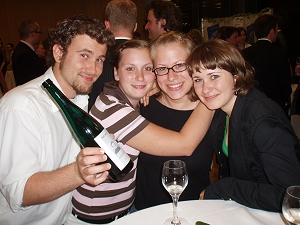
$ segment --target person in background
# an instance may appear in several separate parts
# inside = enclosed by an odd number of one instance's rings
[[[34,46],[35,48],[36,54],[41,58],[45,58],[46,54],[46,50],[45,50],[43,45],[40,41],[38,44]]]
[[[114,75],[115,81],[106,83],[102,93],[100,94],[90,112],[93,117],[114,136],[124,150],[130,156],[134,163],[134,167],[122,180],[115,182],[108,180],[97,186],[92,186],[85,184],[77,188],[74,193],[72,201],[73,205],[73,213],[65,225],[83,224],[87,223],[96,224],[100,224],[109,223],[129,213],[135,197],[135,188],[136,168],[139,152],[142,151],[146,153],[164,156],[168,155],[172,156],[189,155],[193,152],[206,133],[208,129],[213,113],[200,103],[198,104],[183,128],[178,132],[172,131],[158,126],[148,121],[140,115],[140,109],[139,100],[151,90],[156,77],[153,72],[153,64],[150,55],[148,42],[141,40],[129,40],[119,45],[115,51],[112,60],[114,67]],[[192,108],[196,103],[191,103]],[[203,116],[199,121],[199,115]]]
[[[41,86],[44,81],[50,79],[71,100],[82,109],[87,110],[88,98],[87,94],[90,90],[94,81],[100,76],[108,45],[112,45],[114,41],[113,35],[107,31],[102,23],[96,20],[81,15],[72,17],[63,21],[56,31],[51,42],[52,56],[48,58],[50,67],[45,74],[21,86],[16,87],[7,93],[0,101],[0,218],[1,224],[10,225],[20,225],[63,224],[71,211],[71,201],[72,191],[77,187],[85,183],[97,185],[107,179],[110,164],[104,163],[107,159],[102,149],[89,147],[81,149],[78,142],[72,134],[61,112],[46,92]]]
[[[273,16],[277,19],[278,27],[278,32],[276,40],[274,43],[279,46],[283,48],[286,52],[287,50],[287,45],[285,36],[283,32],[282,31],[283,21],[282,17],[278,14],[274,14]]]
[[[215,31],[212,37],[210,38],[213,39],[220,39],[220,37],[222,33],[226,28],[226,26],[221,26],[221,28],[220,26],[216,32]]]
[[[60,24],[61,23],[60,19],[59,21],[57,21],[55,25],[55,29],[48,30],[48,33],[47,38],[42,41],[42,46],[43,44],[45,51],[46,49],[46,55],[48,51],[50,55],[52,54],[51,49],[48,48],[50,47],[49,43],[51,39],[51,37]]]
[[[187,36],[197,45],[199,45],[203,43],[204,42],[201,31],[198,29],[191,29],[187,32]]]
[[[289,110],[288,106],[290,105],[290,96],[292,91],[291,84],[291,71],[289,61],[286,53],[283,48],[272,44],[277,38],[278,30],[277,19],[272,15],[265,14],[257,18],[254,23],[254,31],[258,41],[251,46],[242,50],[242,54],[245,59],[256,71],[254,79],[258,82],[260,87],[265,94],[274,101],[278,103],[285,112],[288,118],[289,116]]]
[[[105,14],[105,25],[108,30],[112,32],[115,38],[115,45],[109,49],[107,55],[106,59],[104,63],[102,76],[93,84],[93,88],[89,96],[89,105],[88,110],[90,110],[99,94],[103,91],[103,87],[106,82],[109,82],[114,80],[113,66],[111,64],[111,58],[114,51],[118,45],[124,42],[133,38],[133,33],[137,28],[137,8],[134,2],[127,0],[113,0],[107,3]]]
[[[220,166],[220,179],[209,185],[200,195],[200,199],[217,199],[232,200],[249,207],[270,211],[280,212],[283,198],[286,188],[300,183],[300,152],[298,139],[290,123],[283,110],[263,93],[253,87],[254,69],[246,63],[239,50],[226,42],[219,40],[211,40],[196,48],[188,58],[186,62],[194,82],[194,88],[201,101],[211,110],[216,110],[210,129],[213,139],[213,143]]]
[[[238,43],[238,47],[241,51],[242,50],[246,48],[252,46],[246,42],[247,38],[247,33],[246,29],[242,27],[239,27],[237,28],[239,32]]]
[[[199,101],[193,89],[193,81],[188,73],[185,61],[195,46],[192,40],[186,34],[170,31],[159,36],[152,44],[150,50],[151,57],[154,63],[154,71],[159,89],[159,91],[155,96],[151,96],[149,105],[141,108],[141,115],[151,122],[168,129],[176,131],[180,131]],[[208,132],[200,143],[196,148],[192,155],[188,156],[176,157],[156,156],[141,152],[138,159],[136,187],[136,196],[134,204],[135,208],[139,210],[161,204],[171,202],[171,196],[162,185],[161,180],[161,173],[164,162],[171,159],[180,159],[186,163],[189,177],[189,183],[185,190],[180,197],[181,200],[194,200],[199,199],[199,195],[203,189],[210,184],[209,174],[211,169],[212,158],[214,150],[213,150],[210,133]],[[198,115],[200,120],[202,115]]]
[[[239,36],[239,32],[237,28],[232,26],[226,26],[220,33],[220,34],[219,38],[238,48]]]
[[[3,67],[5,63],[4,61],[4,57],[2,53],[0,51],[0,63],[1,67],[0,72],[0,98],[5,94],[8,92],[7,84],[6,83],[5,78],[2,72],[2,67]],[[1,42],[1,38],[0,40]]]
[[[6,50],[4,46],[1,37],[0,39],[0,52],[2,60],[2,61],[6,62]],[[1,65],[1,72],[3,68],[2,63],[1,62],[0,67]]]
[[[2,98],[4,94],[6,94],[8,92],[8,88],[6,83],[5,78],[1,71],[0,72],[0,98]]]
[[[4,72],[8,71],[12,71],[12,56],[14,49],[14,45],[11,43],[7,43],[6,50],[6,71]]]
[[[21,38],[20,42],[16,46],[12,56],[12,63],[15,80],[17,86],[25,83],[41,75],[45,72],[45,68],[37,54],[35,53],[34,46],[39,43],[41,38],[42,32],[38,23],[32,20],[28,19],[23,21],[20,25],[19,29],[19,33]]]
[[[46,58],[45,60],[46,55],[46,51],[42,43],[43,42],[39,42],[38,44],[34,46],[36,54],[39,56],[46,70],[49,67],[46,64]]]
[[[153,0],[150,4],[148,13],[147,18],[147,22],[144,29],[148,31],[148,37],[151,41],[156,39],[157,38],[162,34],[168,31],[181,31],[182,25],[182,14],[180,8],[177,6],[171,1],[165,1]]]

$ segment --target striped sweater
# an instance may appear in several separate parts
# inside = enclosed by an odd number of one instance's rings
[[[73,207],[73,211],[81,217],[88,219],[100,220],[110,218],[118,215],[130,208],[133,203],[135,194],[135,185],[137,160],[139,153],[139,151],[127,145],[126,142],[146,127],[150,123],[140,115],[139,108],[135,110],[122,91],[118,88],[116,82],[110,82],[105,84],[103,92],[99,96],[91,109],[90,114],[99,121],[101,125],[107,129],[109,133],[113,133],[119,144],[123,149],[131,158],[134,163],[132,170],[119,182],[114,182],[107,180],[95,187],[85,184],[79,187],[74,191],[72,201]]]

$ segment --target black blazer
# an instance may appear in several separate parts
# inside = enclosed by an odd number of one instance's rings
[[[261,88],[267,96],[279,104],[281,108],[285,109],[285,105],[289,100],[292,91],[291,86],[291,76],[289,63],[288,58],[283,48],[280,47],[266,40],[259,40],[251,46],[242,50],[242,54],[247,62],[254,67],[255,71],[255,80],[258,81]]]
[[[114,74],[113,67],[111,64],[112,56],[116,48],[122,43],[128,40],[129,39],[116,39],[115,41],[115,45],[109,48],[107,54],[107,56],[104,62],[103,67],[103,71],[100,77],[94,82],[92,90],[89,96],[88,111],[89,111],[95,102],[96,99],[103,90],[104,83],[109,82],[114,80]]]
[[[31,80],[36,78],[41,75],[45,73],[46,69],[43,64],[40,58],[29,46],[22,42],[19,42],[15,49],[14,50],[12,57],[12,64],[16,85],[21,85]]]
[[[226,157],[222,150],[222,143],[224,136],[225,116],[227,115],[220,109],[216,110],[210,129],[213,137],[213,143],[220,166],[220,179],[208,186],[205,191],[205,199],[223,199],[227,200],[231,199],[239,203],[249,207],[272,211],[280,212],[285,189],[289,186],[300,184],[300,151],[297,137],[288,119],[281,108],[274,102],[268,98],[261,92],[253,88],[244,97],[238,96],[232,111],[229,126],[228,149],[228,157]]]

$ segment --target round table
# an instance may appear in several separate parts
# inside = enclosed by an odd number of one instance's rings
[[[189,223],[189,225],[195,225],[196,221],[201,221],[213,225],[278,225],[287,225],[288,223],[284,221],[284,216],[280,213],[269,212],[261,210],[252,209],[239,204],[233,201],[213,200],[195,200],[193,201],[180,201],[178,204],[178,216],[186,219]],[[158,225],[163,224],[166,219],[172,216],[172,203],[164,204],[138,211],[123,217],[111,223],[111,225]]]

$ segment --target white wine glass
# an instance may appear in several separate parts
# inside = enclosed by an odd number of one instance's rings
[[[300,225],[300,186],[292,186],[287,188],[284,197],[282,207],[282,211],[284,216],[286,220],[292,224],[299,225]]]
[[[186,165],[183,161],[179,160],[169,160],[164,163],[162,171],[162,183],[165,188],[170,194],[173,200],[173,218],[170,218],[165,221],[164,225],[188,225],[188,223],[185,219],[181,218],[178,217],[177,208],[178,201],[181,194],[183,192],[186,187],[188,183],[188,175],[186,167]]]

